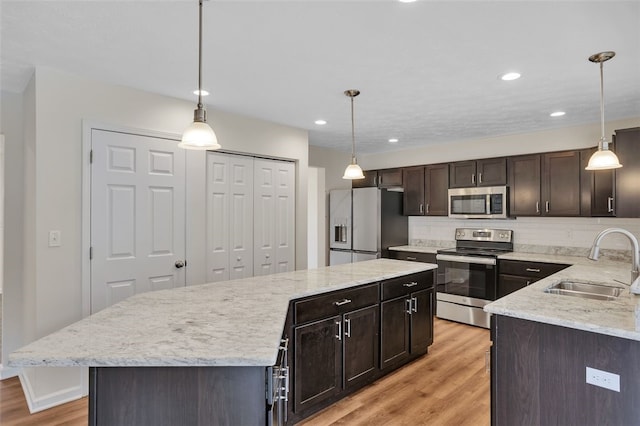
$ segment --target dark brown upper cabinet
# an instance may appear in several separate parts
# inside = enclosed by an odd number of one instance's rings
[[[425,167],[421,166],[416,167],[403,168],[404,197],[403,195],[403,214],[409,216],[417,216],[425,214]]]
[[[640,127],[632,128],[615,131],[614,140],[614,149],[623,167],[615,170],[615,213],[616,217],[635,218],[640,217]]]
[[[580,151],[581,195],[580,194],[581,205],[581,216],[608,217],[615,216],[615,173],[613,169],[607,170],[585,170],[591,155],[597,150],[595,148]]]
[[[580,216],[580,183],[581,179],[580,168],[580,151],[564,151],[550,153],[510,157],[508,161],[508,170],[510,193],[510,215],[515,216]]]
[[[363,173],[365,177],[364,179],[356,179],[352,180],[352,188],[375,187],[377,187],[378,179],[378,174],[377,170],[370,170],[368,171],[364,171]]]
[[[494,186],[505,185],[507,181],[507,173],[506,158],[502,157],[500,158],[483,159],[479,160],[455,162],[449,164],[449,188],[456,188],[482,186]]]
[[[552,216],[580,216],[580,151],[565,151],[563,152],[547,153],[542,156],[543,160],[542,167],[542,192],[544,207],[539,208],[543,211],[543,215]]]
[[[403,169],[403,177],[404,195],[403,199],[404,207],[404,215],[421,216],[427,215],[432,216],[444,216],[448,215],[448,164],[438,164],[432,165],[413,167]]]
[[[394,169],[388,169],[378,170],[378,187],[380,188],[403,187],[403,173],[401,168],[396,168]]]

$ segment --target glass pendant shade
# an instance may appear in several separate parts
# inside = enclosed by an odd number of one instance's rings
[[[590,158],[588,164],[585,169],[588,170],[600,170],[620,168],[622,167],[616,154],[611,151],[607,149],[598,149]]]
[[[221,148],[221,147],[218,143],[216,134],[210,126],[205,122],[194,121],[183,133],[181,141],[178,146],[185,149],[202,150],[206,150],[208,149],[213,150]]]
[[[343,179],[352,179],[350,180],[359,179],[364,179],[364,176],[365,177],[361,168],[356,162],[352,163],[353,164],[348,165],[344,172]]]

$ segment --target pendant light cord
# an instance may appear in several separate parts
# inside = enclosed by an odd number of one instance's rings
[[[198,57],[199,66],[198,73],[198,102],[197,109],[203,109],[202,100],[202,91],[201,87],[202,75],[202,26],[203,4],[203,0],[199,0],[199,34]]]
[[[352,95],[351,97],[351,117],[352,137],[352,164],[356,164],[355,149],[355,134],[354,127],[355,129],[354,120],[354,100]]]
[[[601,97],[600,101],[601,117],[601,145],[604,143],[605,139],[605,133],[604,110],[604,96],[603,73],[603,62],[600,62],[600,91]],[[602,145],[601,148],[603,148]]]

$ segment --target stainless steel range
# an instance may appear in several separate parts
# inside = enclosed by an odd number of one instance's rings
[[[436,294],[437,304],[436,315],[440,318],[456,321],[486,328],[490,327],[489,314],[482,311],[485,305],[496,299],[497,274],[497,258],[500,254],[513,251],[513,231],[501,229],[487,229],[457,228],[455,234],[456,248],[439,250],[436,257],[438,266]]]

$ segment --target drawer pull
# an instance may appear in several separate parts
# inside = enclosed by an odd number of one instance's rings
[[[418,259],[416,257],[408,256],[407,255],[406,260],[410,261],[414,261]]]
[[[416,282],[409,282],[411,283],[406,283],[402,285],[405,287],[409,287],[407,288],[416,286],[419,284]]]
[[[344,298],[346,299],[342,299],[344,300],[334,302],[335,307],[336,306],[340,306],[345,305],[352,302],[352,300]]]
[[[529,272],[533,272],[537,273],[541,272],[541,270],[536,268],[526,268],[526,271]]]

